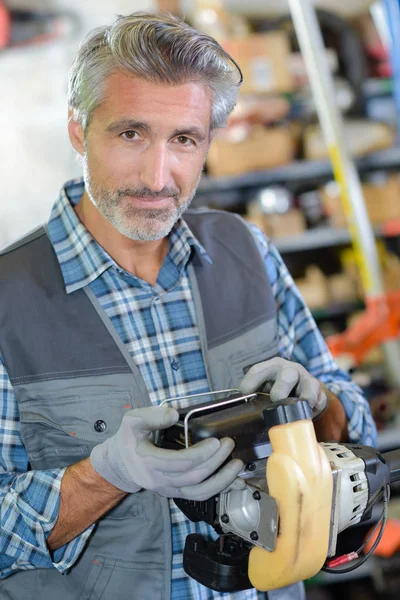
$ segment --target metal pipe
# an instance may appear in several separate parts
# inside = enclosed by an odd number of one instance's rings
[[[291,15],[299,44],[305,63],[320,122],[328,148],[335,178],[338,183],[357,262],[361,275],[367,299],[379,298],[385,293],[373,228],[370,223],[357,170],[348,149],[344,134],[341,116],[336,105],[333,81],[325,59],[325,49],[315,10],[310,0],[289,0]],[[396,342],[388,342],[384,347],[387,362],[388,376],[392,383],[400,385],[400,345]]]
[[[343,133],[343,128],[340,115],[334,100],[335,96],[333,82],[325,58],[325,49],[315,11],[309,0],[289,0],[291,13],[298,40],[304,59],[320,122],[329,151],[335,177],[339,185],[352,239],[354,244],[361,273],[367,294],[376,296],[384,292],[374,234],[368,217],[358,173],[350,156]]]

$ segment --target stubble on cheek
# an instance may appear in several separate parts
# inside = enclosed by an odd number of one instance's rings
[[[83,159],[85,185],[89,196],[92,202],[109,222],[122,234],[132,239],[143,240],[154,240],[168,235],[174,225],[191,203],[201,177],[200,173],[194,186],[190,191],[188,196],[184,196],[179,188],[166,187],[159,192],[154,192],[144,187],[109,188],[107,182],[98,183],[97,174],[93,176],[93,171],[91,171],[86,152]],[[171,198],[171,204],[167,207],[155,209],[144,207],[135,206],[134,197],[141,198],[158,198],[167,197]]]

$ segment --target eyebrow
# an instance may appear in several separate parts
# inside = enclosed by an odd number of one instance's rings
[[[175,137],[180,135],[183,136],[191,136],[196,138],[200,141],[204,141],[206,139],[206,135],[203,130],[195,126],[184,129],[178,129],[173,132],[172,137]]]
[[[107,126],[106,131],[111,132],[111,133],[123,130],[139,129],[140,130],[150,132],[151,128],[144,122],[136,121],[128,119],[122,119],[112,123]]]
[[[107,126],[106,131],[111,133],[115,133],[119,131],[130,130],[138,130],[145,131],[149,133],[151,132],[151,128],[146,122],[130,120],[131,119],[122,119],[112,123]],[[173,132],[171,137],[182,136],[192,136],[196,138],[200,141],[204,141],[207,136],[201,128],[194,126],[182,129],[177,129]]]

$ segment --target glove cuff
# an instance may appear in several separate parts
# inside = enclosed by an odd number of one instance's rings
[[[123,462],[115,447],[111,448],[112,442],[112,438],[111,438],[99,444],[93,448],[90,454],[90,461],[95,471],[102,477],[120,490],[130,493],[136,493],[142,488],[139,486],[129,477],[125,478],[124,475],[126,470]]]

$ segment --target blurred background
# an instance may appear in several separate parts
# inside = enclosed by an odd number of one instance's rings
[[[46,219],[63,181],[80,174],[80,168],[71,149],[66,131],[67,108],[66,103],[67,75],[70,64],[81,39],[90,29],[112,22],[116,14],[156,8],[150,0],[84,0],[8,0],[2,3],[10,15],[9,35],[3,35],[3,47],[0,51],[0,89],[1,157],[0,170],[4,193],[0,202],[0,246],[5,244]]]
[[[1,146],[0,247],[7,244],[46,219],[63,182],[81,174],[81,168],[69,144],[66,125],[67,113],[66,97],[68,69],[81,39],[91,28],[113,22],[115,15],[141,10],[167,10],[185,18],[190,24],[214,36],[234,56],[244,72],[244,82],[238,104],[226,128],[214,140],[194,204],[237,212],[264,230],[275,242],[327,340],[350,330],[370,306],[370,293],[361,274],[369,259],[353,243],[338,184],[334,179],[329,155],[319,121],[306,63],[300,51],[287,0],[275,0],[0,0],[0,108]],[[400,326],[400,214],[399,143],[400,77],[400,0],[316,0],[317,18],[325,46],[324,67],[332,77],[334,102],[343,117],[345,146],[358,173],[377,252],[384,291],[391,311],[391,344],[382,338],[370,346],[358,337],[348,368],[368,396],[378,428],[380,450],[388,450],[400,446],[400,368],[392,372],[400,353],[398,338]],[[307,583],[308,600],[398,598],[400,590],[400,492],[394,488],[390,508],[390,529],[375,555],[359,569],[341,577],[321,573]],[[340,550],[349,552],[360,544],[379,517],[381,508],[377,506],[368,522],[341,533]],[[368,326],[378,328],[372,312],[366,322]]]

